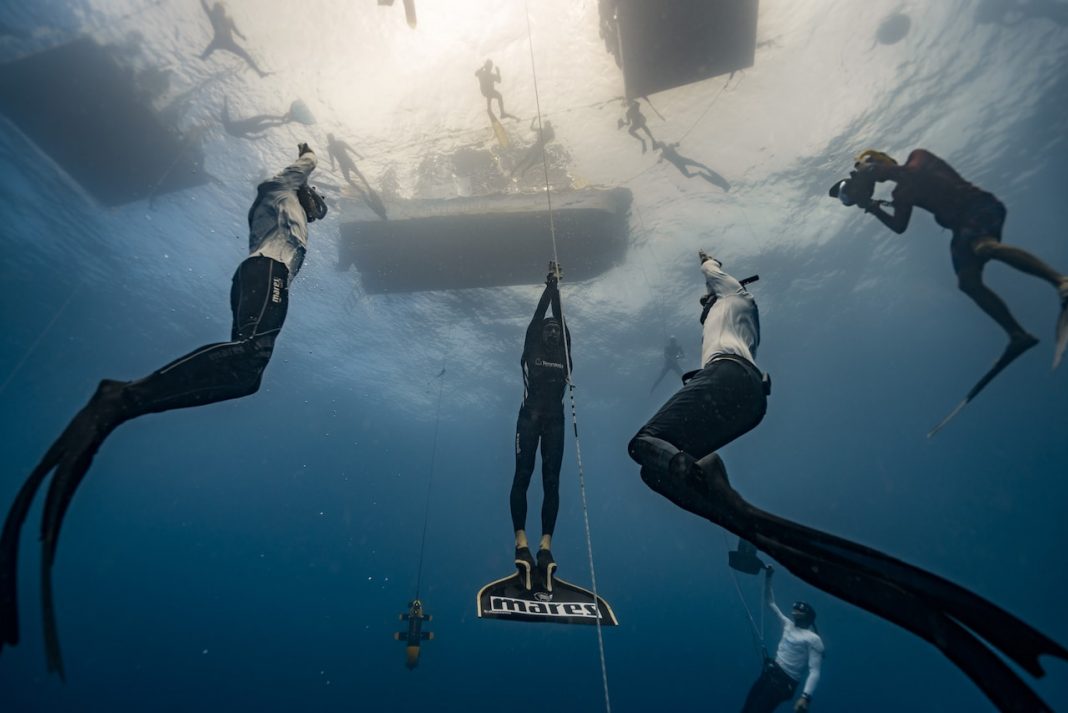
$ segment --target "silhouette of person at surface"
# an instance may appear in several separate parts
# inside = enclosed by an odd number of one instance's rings
[[[684,374],[678,363],[679,360],[685,358],[685,354],[683,350],[676,340],[675,336],[671,335],[664,347],[664,363],[661,372],[650,388],[650,393],[652,393],[667,374],[673,371],[681,378]]]
[[[353,154],[362,161],[363,157],[344,141],[337,138],[330,132],[327,137],[327,148],[332,170],[338,165],[346,182],[355,189],[367,205],[383,220],[388,219],[384,204],[379,196],[371,187],[365,176],[360,172],[349,153]],[[359,183],[352,179],[352,173],[359,179]]]
[[[237,28],[233,20],[226,11],[225,5],[221,2],[215,2],[210,8],[206,0],[201,0],[201,5],[210,20],[213,31],[213,38],[201,55],[201,59],[207,59],[216,49],[231,52],[239,57],[262,78],[268,76],[268,72],[261,70],[246,50],[239,46],[234,38],[235,34],[243,40],[247,39]]]
[[[661,151],[660,160],[666,160],[672,164],[687,178],[698,177],[729,192],[730,185],[723,177],[705,165],[697,161],[679,154],[675,147],[679,146],[678,142],[667,144],[661,142],[657,142],[653,145]],[[689,171],[689,166],[697,167],[698,171]]]
[[[231,135],[240,138],[252,139],[262,137],[266,131],[289,123],[292,119],[289,113],[282,115],[274,115],[262,114],[242,119],[230,119],[228,107],[228,98],[224,98],[224,102],[220,120],[226,132]]]
[[[975,10],[975,18],[978,23],[998,23],[1008,26],[1014,26],[1027,19],[1048,19],[1062,26],[1068,25],[1068,2],[1057,0],[980,0]]]
[[[492,115],[492,100],[496,99],[498,103],[500,118],[508,118],[517,119],[518,117],[505,112],[503,105],[503,97],[494,85],[501,82],[501,76],[499,67],[494,67],[492,60],[487,59],[482,67],[476,70],[475,75],[479,81],[480,90],[487,102],[487,111]]]
[[[644,139],[638,135],[638,130],[643,130],[655,148],[658,143],[651,133],[647,126],[645,117],[641,112],[639,102],[634,99],[628,100],[626,113],[624,117],[618,121],[617,128],[621,128],[626,125],[629,125],[628,133],[641,142],[643,154],[648,150]]]
[[[542,157],[543,152],[547,143],[555,138],[555,133],[551,122],[546,120],[541,128],[538,132],[538,138],[511,171],[511,178],[520,177],[537,163]],[[530,127],[534,131],[537,117],[533,117]]]

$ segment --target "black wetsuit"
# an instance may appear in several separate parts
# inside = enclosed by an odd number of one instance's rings
[[[245,49],[239,46],[234,38],[235,33],[245,39],[237,29],[236,25],[226,12],[222,3],[218,2],[210,8],[205,0],[201,0],[201,4],[212,25],[213,37],[210,43],[201,54],[201,59],[207,59],[214,51],[219,50],[231,52],[239,57],[262,78],[269,74],[258,67],[254,60]]]
[[[518,415],[515,439],[515,471],[510,496],[510,506],[514,530],[525,530],[528,490],[540,441],[543,480],[542,535],[553,535],[559,507],[559,478],[564,446],[564,416],[561,402],[570,370],[570,363],[565,367],[566,357],[563,343],[555,346],[545,344],[542,335],[546,311],[551,302],[553,319],[559,320],[560,310],[559,293],[554,283],[546,286],[533,318],[527,329],[521,361],[524,381],[524,399]],[[570,356],[570,333],[565,329],[568,351]]]
[[[769,658],[765,662],[760,676],[750,689],[742,709],[742,713],[771,713],[783,703],[791,699],[798,685],[797,681],[789,677],[783,669],[778,666],[774,660]]]

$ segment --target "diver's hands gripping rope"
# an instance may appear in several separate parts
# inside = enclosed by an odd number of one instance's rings
[[[554,261],[550,261],[549,264],[548,273],[545,280],[547,286],[557,287],[559,281],[562,276],[562,271],[559,264]]]

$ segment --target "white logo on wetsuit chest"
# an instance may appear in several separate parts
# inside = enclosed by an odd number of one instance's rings
[[[535,366],[548,367],[562,370],[564,367],[562,363],[560,363],[545,361],[539,357],[534,360]]]
[[[273,303],[281,303],[281,298],[282,282],[281,278],[272,278],[272,288],[271,299]]]

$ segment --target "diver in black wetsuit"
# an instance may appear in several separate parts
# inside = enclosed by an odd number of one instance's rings
[[[500,117],[505,118],[517,119],[518,117],[507,113],[503,107],[503,98],[500,92],[495,88],[495,84],[501,82],[501,76],[499,67],[494,67],[492,60],[487,59],[482,67],[476,70],[475,75],[479,82],[480,90],[486,100],[488,112],[492,118],[492,100],[497,99]]]
[[[621,128],[626,125],[629,125],[628,133],[641,142],[643,155],[647,150],[647,146],[644,139],[637,134],[639,130],[644,131],[652,143],[655,148],[659,144],[653,136],[647,125],[645,116],[641,112],[639,102],[635,99],[630,99],[627,103],[627,109],[624,117],[618,121],[617,128]]]
[[[232,119],[229,114],[228,99],[224,97],[222,112],[219,117],[225,131],[233,137],[250,139],[261,138],[270,129],[285,125],[292,120],[289,114],[283,115],[271,115],[263,114],[241,119]]]
[[[204,405],[256,393],[287,314],[289,284],[301,267],[307,247],[308,223],[326,216],[326,203],[306,181],[316,166],[316,157],[307,144],[300,144],[298,160],[257,188],[257,196],[248,213],[250,254],[234,273],[230,296],[233,319],[230,341],[202,346],[143,378],[132,381],[103,380],[86,406],[76,415],[24,483],[7,515],[0,544],[0,645],[19,643],[16,603],[16,582],[19,533],[35,494],[46,476],[55,469],[48,491],[42,519],[42,596],[48,668],[64,676],[53,612],[50,574],[63,518],[77,488],[106,438],[121,424],[147,414]]]
[[[511,171],[510,178],[520,177],[542,159],[546,145],[555,138],[555,132],[551,122],[547,119],[538,131],[538,137]],[[534,130],[538,117],[534,117],[531,122],[531,130]]]
[[[521,361],[524,383],[523,402],[518,415],[515,440],[516,458],[515,472],[510,495],[510,506],[515,536],[515,563],[526,589],[532,589],[535,566],[547,591],[552,591],[552,580],[556,567],[551,551],[551,542],[559,507],[559,478],[564,446],[564,415],[561,401],[572,366],[570,333],[562,323],[558,282],[558,271],[554,266],[546,278],[546,286],[526,333]],[[543,501],[541,515],[542,535],[536,562],[530,551],[525,528],[527,509],[527,493],[534,467],[539,440],[542,460]],[[544,317],[551,302],[552,317]]]
[[[327,150],[332,170],[335,166],[335,160],[337,166],[341,171],[345,180],[360,196],[369,207],[383,220],[388,219],[385,206],[382,200],[361,172],[350,154],[354,154],[356,158],[363,159],[347,142],[337,138],[331,133],[327,134]],[[351,174],[355,174],[359,181],[354,180]]]
[[[664,364],[662,370],[650,389],[651,394],[666,375],[670,372],[676,373],[680,378],[684,374],[678,363],[678,361],[686,356],[673,334],[668,341],[664,348]]]
[[[663,142],[654,142],[654,147],[659,149],[661,153],[660,160],[667,160],[686,178],[699,177],[709,183],[726,191],[730,191],[730,184],[720,175],[704,164],[678,153],[676,149],[679,145],[678,141],[667,145]],[[688,170],[691,165],[696,171]]]
[[[1003,712],[1046,712],[1051,710],[991,648],[996,649],[1034,676],[1044,675],[1038,657],[1049,654],[1068,661],[1068,649],[981,597],[942,578],[870,548],[772,515],[749,504],[730,485],[724,465],[716,451],[756,427],[764,417],[769,389],[754,361],[760,334],[757,306],[751,295],[713,259],[701,251],[700,258],[708,292],[705,301],[702,367],[638,432],[628,446],[631,457],[641,465],[641,477],[648,486],[682,508],[727,529],[779,561],[796,576],[814,586],[900,626],[938,647],[947,657],[962,669]]]
[[[201,4],[211,23],[213,32],[213,38],[201,55],[201,59],[207,59],[216,49],[231,52],[239,57],[262,78],[270,74],[260,69],[246,50],[239,46],[234,38],[235,34],[242,39],[247,39],[237,28],[232,18],[228,15],[225,6],[222,2],[215,2],[213,6],[209,6],[206,0],[201,0]]]

